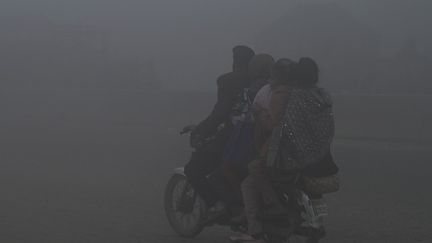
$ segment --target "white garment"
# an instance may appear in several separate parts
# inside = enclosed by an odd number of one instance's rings
[[[257,93],[253,102],[253,106],[258,106],[264,109],[269,110],[271,96],[272,94],[272,90],[270,84],[266,84],[268,85],[263,86]]]

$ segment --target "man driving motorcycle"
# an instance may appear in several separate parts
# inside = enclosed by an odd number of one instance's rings
[[[223,211],[224,207],[223,203],[219,202],[218,198],[206,177],[217,168],[221,166],[224,147],[231,133],[232,125],[230,122],[230,116],[234,105],[238,96],[251,82],[248,75],[248,63],[255,54],[253,50],[246,46],[237,46],[233,48],[233,60],[232,71],[219,77],[217,81],[217,101],[210,115],[195,128],[191,135],[191,146],[196,148],[189,162],[185,167],[185,173],[190,183],[196,191],[202,198],[211,211]],[[214,137],[206,142],[209,137]]]

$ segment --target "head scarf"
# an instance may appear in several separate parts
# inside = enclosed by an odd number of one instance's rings
[[[273,66],[271,71],[272,75],[272,85],[293,84],[296,78],[295,77],[295,71],[297,67],[297,63],[291,60],[286,58],[282,58],[277,61]]]
[[[319,76],[319,69],[317,64],[313,59],[306,57],[302,57],[299,61],[296,73],[297,73],[297,78],[299,81],[299,85],[308,87],[313,86],[318,82]]]
[[[250,48],[246,46],[240,45],[233,48],[233,68],[236,72],[238,70],[246,71],[248,67],[248,64],[252,58],[255,54],[255,52]]]
[[[259,78],[269,78],[270,74],[271,68],[275,62],[272,56],[268,54],[256,54],[250,61],[248,67],[248,71],[252,79]]]

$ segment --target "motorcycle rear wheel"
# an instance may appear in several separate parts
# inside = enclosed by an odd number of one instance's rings
[[[181,236],[187,238],[193,238],[200,234],[204,228],[200,223],[203,219],[205,215],[206,209],[205,203],[199,196],[195,195],[195,192],[187,181],[186,177],[182,175],[176,174],[171,177],[165,189],[164,204],[165,212],[170,225],[175,232]],[[178,206],[182,205],[183,209]]]

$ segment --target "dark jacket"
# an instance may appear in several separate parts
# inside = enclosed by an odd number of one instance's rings
[[[196,133],[202,137],[208,137],[216,134],[218,128],[221,124],[225,124],[226,126],[230,126],[230,117],[232,110],[233,106],[238,98],[243,89],[249,87],[250,83],[250,79],[247,72],[235,71],[223,75],[218,78],[217,83],[218,88],[217,95],[217,101],[210,115],[203,121],[198,125],[194,133]]]

